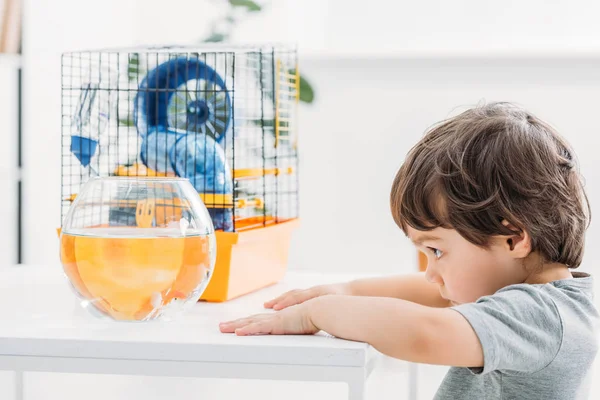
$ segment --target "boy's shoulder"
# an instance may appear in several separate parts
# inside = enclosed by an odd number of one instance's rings
[[[595,348],[600,319],[600,315],[593,301],[593,278],[589,275],[575,274],[575,278],[556,281],[544,284],[520,284],[510,285],[489,296],[484,296],[475,302],[452,307],[467,319],[477,334],[483,347],[486,368],[481,371],[503,370],[509,373],[533,373],[549,365],[564,348],[570,346]],[[506,363],[507,360],[516,361],[511,355],[516,354],[524,363]]]
[[[547,399],[586,398],[591,367],[598,351],[598,329],[600,318],[593,300],[593,277],[576,274],[576,278],[541,284],[520,284],[508,286],[489,296],[485,296],[472,303],[452,307],[469,321],[480,341],[484,355],[484,368],[451,368],[435,399],[455,399],[457,395],[463,399],[495,398],[499,392],[507,398],[542,398]]]
[[[499,290],[493,295],[480,298],[473,304],[486,304],[492,302],[506,303],[511,302],[510,309],[515,310],[523,309],[525,313],[539,311],[547,307],[538,307],[543,304],[552,305],[558,316],[572,311],[583,317],[600,317],[594,302],[594,277],[588,273],[572,272],[573,278],[558,280],[542,284],[516,284],[507,286]]]
[[[564,337],[565,331],[576,325],[581,335],[586,330],[594,335],[600,324],[600,314],[594,302],[594,278],[588,273],[572,272],[573,278],[558,280],[542,284],[517,284],[506,286],[490,296],[485,296],[470,305],[464,305],[492,315],[499,311],[503,313],[506,325],[517,324],[514,328],[518,331],[521,323],[525,324],[527,330],[536,326],[547,329],[549,323],[554,323],[554,333],[560,332]]]

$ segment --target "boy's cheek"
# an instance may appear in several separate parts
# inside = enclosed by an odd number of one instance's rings
[[[459,304],[474,302],[481,296],[479,293],[481,288],[478,282],[474,282],[472,278],[470,279],[461,276],[454,280],[447,280],[445,283],[446,292],[444,297],[448,298],[452,302]]]

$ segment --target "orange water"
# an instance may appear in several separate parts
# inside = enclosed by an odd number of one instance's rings
[[[97,228],[62,234],[60,254],[64,270],[77,291],[99,310],[118,320],[141,320],[150,318],[157,314],[155,310],[164,307],[174,299],[187,299],[192,295],[197,295],[197,291],[207,278],[211,263],[209,248],[214,237],[203,235],[195,235],[182,237],[177,230],[161,228],[138,229],[134,228]]]

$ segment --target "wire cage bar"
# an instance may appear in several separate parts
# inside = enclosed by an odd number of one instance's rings
[[[167,176],[188,178],[208,208],[216,230],[238,232],[288,221],[299,217],[297,108],[299,97],[299,77],[296,48],[283,45],[236,46],[215,44],[198,47],[175,46],[109,49],[70,52],[62,54],[61,83],[62,109],[62,146],[61,215],[63,219],[82,186],[90,178],[100,176]],[[112,208],[96,211],[110,214],[111,224],[128,223],[136,214],[136,205],[117,201]],[[164,208],[164,215],[178,215],[178,207],[167,192],[155,206]]]

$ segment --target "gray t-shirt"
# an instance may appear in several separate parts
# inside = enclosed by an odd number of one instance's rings
[[[439,400],[529,399],[558,400],[587,399],[592,365],[598,350],[598,329],[599,314],[593,303],[593,278],[586,274],[574,273],[574,279],[566,279],[544,284],[517,284],[506,287],[489,296],[482,297],[474,303],[459,305],[451,308],[463,315],[472,326],[481,343],[484,355],[484,368],[450,368],[434,399]]]

